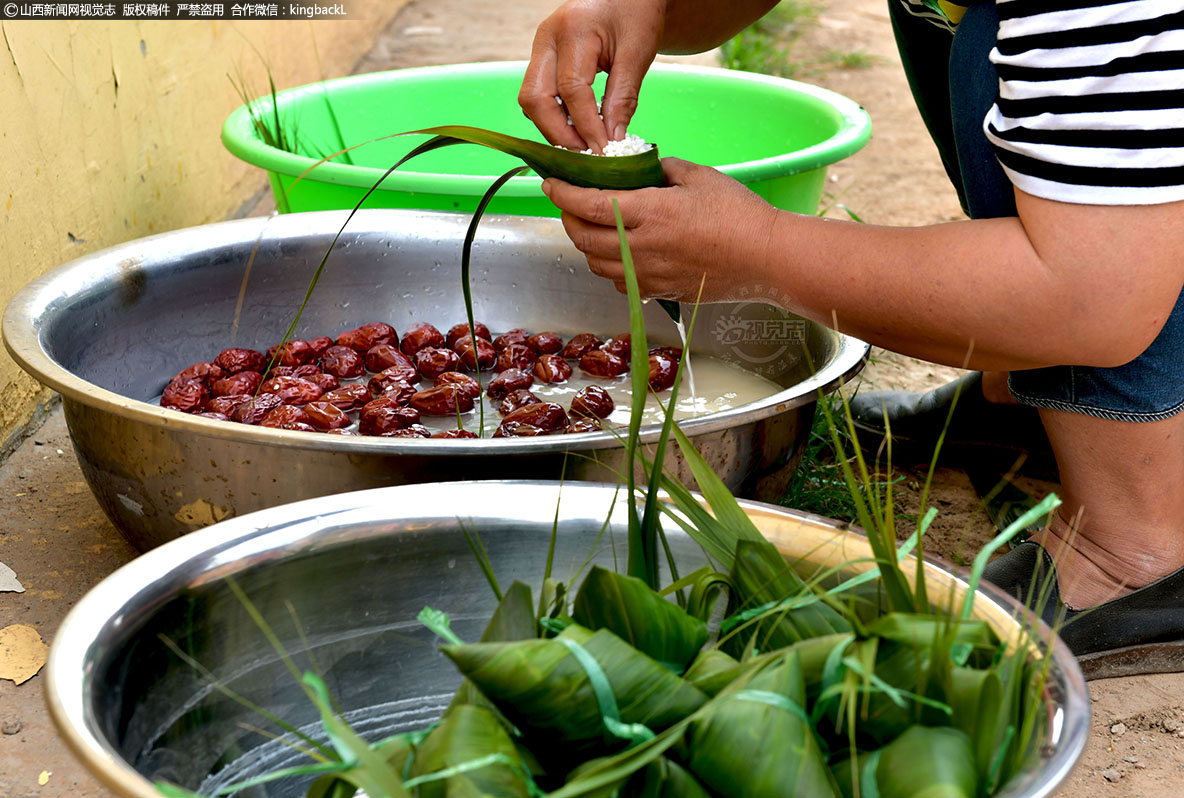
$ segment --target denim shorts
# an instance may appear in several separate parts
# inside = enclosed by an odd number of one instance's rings
[[[904,10],[900,0],[888,0],[889,11],[906,75],[919,110],[967,215],[973,219],[1017,216],[1013,190],[983,131],[983,120],[995,100],[998,81],[994,66],[987,58],[995,43],[999,20],[992,0],[971,4],[953,34]],[[1154,421],[1169,418],[1184,409],[1184,291],[1158,336],[1142,354],[1125,365],[1109,368],[1069,365],[1011,371],[1008,387],[1016,400],[1026,405],[1125,421]]]

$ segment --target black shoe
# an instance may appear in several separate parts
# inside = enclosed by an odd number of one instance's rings
[[[905,465],[930,462],[941,433],[945,432],[939,463],[948,466],[986,465],[999,468],[999,473],[1006,473],[1019,455],[1028,455],[1024,474],[1056,481],[1056,468],[1049,443],[1037,411],[1033,407],[990,403],[982,396],[980,372],[972,372],[952,382],[925,393],[898,391],[880,391],[858,394],[850,400],[849,405],[861,446],[870,451],[880,451],[890,428],[894,463]],[[956,396],[957,402],[953,416],[949,412]]]
[[[1043,620],[1051,626],[1061,622],[1060,636],[1077,657],[1087,679],[1155,673],[1184,672],[1184,568],[1123,596],[1081,611],[1069,609],[1060,601],[1055,565],[1046,550],[1036,543],[1025,542],[986,566],[982,577],[1027,605],[1039,610]]]

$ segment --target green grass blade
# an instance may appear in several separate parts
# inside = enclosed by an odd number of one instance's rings
[[[356,734],[345,721],[333,713],[327,687],[318,677],[308,672],[304,677],[303,682],[321,716],[324,729],[342,761],[356,766],[340,775],[364,790],[372,798],[410,798],[410,794],[403,788],[401,781],[387,766],[385,759],[370,747],[368,743]]]
[[[485,192],[471,218],[463,241],[461,259],[461,284],[471,341],[473,347],[474,369],[475,378],[481,388],[481,373],[477,355],[477,338],[470,279],[470,271],[472,247],[478,225],[494,195],[511,178],[526,171],[526,167],[516,167],[499,177]],[[484,401],[478,396],[479,425],[478,436],[484,438]]]
[[[658,589],[657,540],[655,525],[643,526],[636,507],[636,465],[638,461],[640,427],[648,390],[648,348],[640,292],[632,258],[618,204],[615,197],[612,201],[622,259],[630,314],[632,402],[624,462],[626,471],[628,520],[628,549],[626,574],[640,579],[652,589]],[[658,499],[652,493],[646,500],[647,504]],[[660,463],[656,463],[654,469],[660,468]]]

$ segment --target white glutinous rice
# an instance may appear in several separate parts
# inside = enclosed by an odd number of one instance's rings
[[[654,145],[645,141],[639,136],[628,133],[624,139],[615,141],[610,141],[606,144],[603,153],[596,153],[591,149],[582,150],[582,154],[591,155],[601,155],[607,157],[616,157],[637,155],[652,150]]]
[[[623,140],[610,140],[605,147],[602,155],[608,157],[615,157],[636,155],[652,150],[652,144],[648,143],[638,136],[628,133]],[[583,154],[596,154],[591,150],[583,150]]]

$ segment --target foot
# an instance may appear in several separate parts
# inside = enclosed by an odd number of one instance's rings
[[[1081,658],[1088,678],[1158,672],[1176,672],[1184,670],[1184,567],[1146,585],[1082,610],[1073,609],[1064,603],[1059,591],[1058,569],[1045,549],[1033,542],[1025,542],[987,566],[982,577],[1040,614],[1047,624],[1055,628],[1074,654]]]

